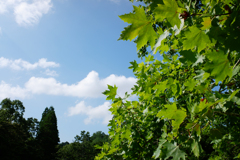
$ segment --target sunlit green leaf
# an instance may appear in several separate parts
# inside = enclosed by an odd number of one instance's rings
[[[179,13],[180,15],[178,8],[178,6],[175,0],[163,0],[163,3],[165,4],[158,4],[158,8],[157,6],[154,11],[156,19],[159,19],[160,21],[166,18],[168,22],[172,25],[172,27],[176,25],[177,25],[178,28],[180,28],[180,24],[181,22],[179,18]]]
[[[183,41],[183,49],[187,50],[190,49],[194,49],[192,48],[197,47],[198,52],[199,52],[207,47],[211,42],[209,38],[204,32],[204,31],[201,30],[194,26],[193,26],[189,28],[189,31],[185,33],[186,40]]]
[[[136,41],[138,50],[145,45],[149,41],[152,47],[155,45],[155,40],[157,35],[152,26],[152,19],[146,16],[145,12],[143,7],[138,7],[134,6],[134,13],[131,13],[119,16],[122,20],[126,22],[131,24],[130,26],[126,27],[124,31],[122,33],[119,39],[126,40],[130,40],[130,41],[138,37]]]

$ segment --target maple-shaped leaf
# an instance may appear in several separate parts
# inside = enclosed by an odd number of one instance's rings
[[[204,31],[201,30],[194,26],[193,26],[191,27],[190,27],[188,32],[185,33],[185,35],[186,39],[183,42],[183,48],[184,50],[193,49],[195,47],[197,47],[198,52],[199,52],[207,47],[211,42],[208,35],[206,35]]]
[[[230,63],[227,57],[227,54],[224,54],[224,51],[220,50],[217,52],[218,51],[208,52],[210,53],[206,54],[207,58],[212,62],[208,62],[204,67],[204,70],[207,71],[209,71],[210,69],[211,75],[211,76],[215,76],[215,80],[216,85],[219,81],[223,81],[227,76],[231,77],[232,75],[232,66],[231,68]]]
[[[211,18],[209,17],[204,17],[203,20],[204,21],[200,24],[204,25],[200,28],[204,30],[206,29],[209,29],[211,26]]]
[[[192,79],[188,79],[184,84],[186,86],[186,90],[192,91],[197,83],[196,80]]]
[[[209,106],[209,102],[208,104],[207,99],[202,99],[204,100],[200,101],[199,105],[196,106],[194,110],[195,113],[199,113],[200,112],[204,109]]]
[[[154,57],[154,55],[153,57],[150,53],[149,56],[145,58],[145,62],[150,62],[155,60]]]
[[[136,71],[138,67],[138,62],[137,64],[136,60],[132,61],[134,62],[130,62],[131,66],[130,65],[129,69],[133,69],[133,73],[134,72]]]
[[[186,116],[186,112],[180,109],[177,109],[176,103],[172,103],[174,104],[169,104],[165,105],[165,108],[167,109],[163,109],[158,112],[157,116],[162,118],[163,119],[167,118],[168,119],[173,119],[172,126],[173,124],[173,134],[176,135],[179,127],[180,125],[184,120]]]
[[[173,28],[176,24],[179,29],[180,27],[181,22],[179,16],[180,12],[179,14],[179,9],[177,4],[175,0],[163,0],[163,3],[165,4],[158,4],[158,8],[157,6],[154,11],[155,15],[155,17],[156,19],[161,21],[165,19],[166,18],[167,20],[171,25]]]
[[[109,85],[108,84],[108,88],[109,90],[104,91],[103,94],[107,96],[106,100],[113,100],[115,97],[117,93],[117,90],[118,86],[117,88],[115,84],[114,87]]]
[[[181,158],[184,160],[185,160],[185,154],[187,154],[179,149],[179,146],[176,145],[168,142],[167,141],[164,145],[164,147],[165,147],[167,148],[166,155],[165,159],[169,159],[167,158],[172,157],[172,160],[181,160]]]
[[[119,40],[120,39],[125,40],[130,40],[130,41],[138,37],[136,41],[137,45],[137,50],[138,50],[144,46],[148,41],[150,44],[152,48],[155,44],[155,40],[157,37],[156,33],[153,28],[152,25],[152,18],[146,16],[145,12],[143,7],[139,7],[133,6],[134,8],[134,13],[131,13],[119,16],[123,21],[128,23],[132,25],[127,26],[120,36]]]

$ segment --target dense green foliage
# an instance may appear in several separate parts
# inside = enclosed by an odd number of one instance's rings
[[[0,116],[0,156],[2,160],[23,160],[30,159],[39,160],[46,159],[53,160],[55,155],[51,153],[56,153],[56,148],[58,144],[59,140],[58,136],[57,123],[55,112],[53,107],[47,108],[45,110],[41,121],[39,125],[38,120],[34,118],[30,118],[26,119],[23,117],[25,110],[25,108],[20,100],[15,100],[11,101],[11,100],[7,98],[1,101]]]
[[[1,150],[0,155],[1,159],[6,160],[16,160],[35,159],[35,156],[36,152],[35,147],[37,144],[34,138],[36,134],[38,122],[37,119],[30,118],[26,119],[23,116],[25,109],[21,101],[17,100],[4,99],[1,103],[0,114],[0,152]]]
[[[111,145],[105,144],[96,159],[127,159],[131,160],[138,159],[171,159],[175,160],[184,159],[240,159],[240,95],[239,91],[240,85],[240,53],[240,0],[233,0],[139,0],[145,5],[132,8],[134,12],[119,16],[123,21],[131,24],[121,33],[120,40],[134,40],[137,46],[138,56],[146,60],[140,63],[132,62],[130,67],[137,78],[137,83],[132,89],[134,94],[138,96],[138,101],[128,101],[129,94],[122,98],[117,96],[117,86],[108,86],[109,90],[104,92],[108,100],[112,100],[111,111],[114,117],[109,124],[109,130]],[[163,60],[156,60],[156,53],[161,55]]]
[[[53,107],[46,107],[42,115],[42,118],[39,124],[39,130],[36,138],[38,142],[41,147],[42,157],[47,160],[51,160],[55,159],[56,155],[58,142],[60,141],[59,139],[57,125],[57,120],[54,109]]]
[[[57,120],[54,108],[52,107],[46,107],[44,111],[40,122],[34,118],[30,118],[26,119],[23,117],[25,110],[25,108],[20,100],[15,100],[11,101],[10,99],[6,98],[0,104],[1,105],[0,110],[0,160],[52,160],[56,159],[63,160],[93,160],[96,155],[102,151],[98,149],[104,143],[109,141],[108,135],[100,131],[97,132],[90,136],[89,132],[82,131],[80,136],[76,135],[74,143],[70,143],[66,142],[58,144],[59,142],[58,132],[57,125]],[[94,147],[98,145],[98,148]]]
[[[65,142],[65,145],[61,147],[60,145],[60,149],[58,151],[58,159],[61,160],[93,160],[96,155],[102,151],[94,146],[99,145],[97,146],[102,146],[103,144],[104,143],[109,141],[108,137],[109,136],[103,133],[104,132],[99,131],[90,136],[89,132],[81,131],[81,135],[79,137],[78,134],[75,138],[75,140],[73,143],[67,144]]]

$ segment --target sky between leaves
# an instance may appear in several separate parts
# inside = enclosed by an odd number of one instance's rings
[[[131,70],[128,69],[130,61],[137,59],[136,48],[135,44],[124,41],[117,41],[123,28],[128,25],[119,19],[118,15],[120,15],[131,12],[133,8],[131,3],[127,0],[80,0],[76,1],[66,0],[0,0],[0,68],[1,72],[0,81],[0,100],[5,98],[18,99],[23,102],[26,109],[25,113],[25,117],[32,117],[41,119],[41,115],[45,107],[54,106],[57,115],[59,134],[61,143],[67,141],[71,142],[75,136],[83,130],[90,131],[91,134],[97,131],[108,132],[107,123],[112,116],[108,110],[110,105],[106,100],[102,92],[107,89],[107,84],[119,86],[118,93],[121,97],[126,91],[131,92],[130,88],[135,84],[136,80]]]

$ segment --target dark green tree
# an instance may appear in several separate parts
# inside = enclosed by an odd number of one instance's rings
[[[102,144],[109,141],[109,136],[105,134],[105,133],[101,131],[98,131],[94,133],[93,134],[91,137],[93,146],[94,145],[104,145]]]
[[[17,100],[15,100],[11,101],[9,98],[5,98],[0,104],[1,105],[0,112],[0,152],[1,150],[0,155],[1,159],[6,160],[4,159],[8,160],[15,159],[13,160],[30,159],[35,159],[35,156],[38,155],[36,148],[36,144],[35,137],[37,129],[38,123],[37,119],[31,118],[25,119],[23,116],[25,109],[21,101]]]
[[[57,124],[57,120],[55,112],[53,107],[51,106],[50,108],[46,107],[42,115],[42,118],[39,125],[39,129],[36,137],[38,142],[40,146],[41,152],[42,154],[40,158],[43,159],[47,160],[51,160],[55,159],[56,154],[57,150],[57,146],[59,141],[59,138]]]
[[[6,121],[19,124],[24,124],[22,123],[25,119],[23,117],[24,111],[25,113],[25,108],[22,103],[22,102],[18,100],[14,100],[12,101],[8,98],[7,98],[3,100],[2,101],[0,105],[1,105],[1,115],[0,119],[3,121]]]

